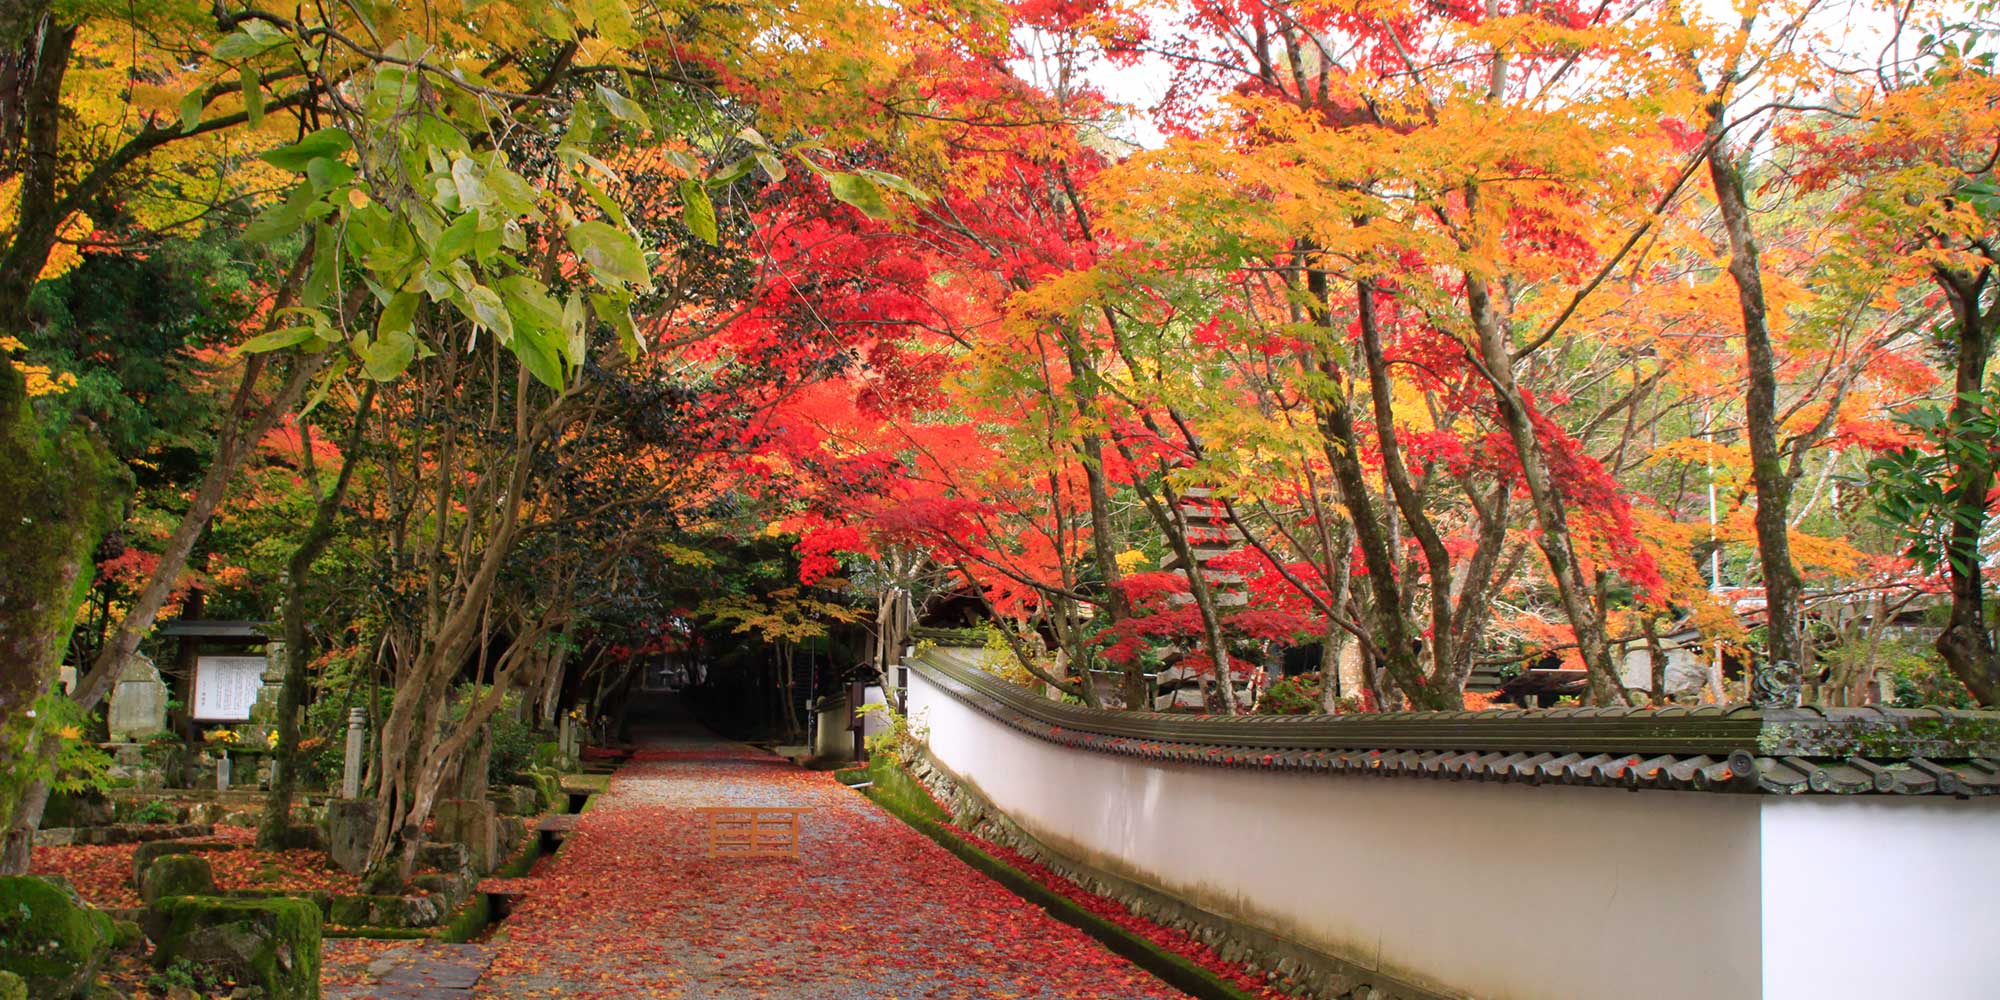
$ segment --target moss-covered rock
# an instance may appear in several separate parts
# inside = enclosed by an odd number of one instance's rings
[[[146,914],[146,929],[156,946],[154,964],[164,967],[182,959],[213,968],[240,983],[263,988],[267,1000],[316,1000],[319,996],[319,967],[322,923],[320,909],[309,900],[288,898],[247,899],[194,896],[165,897],[152,905]]]
[[[75,792],[51,791],[44,809],[41,827],[48,828],[102,826],[114,822],[116,810],[113,802],[100,791],[92,788]]]
[[[535,789],[538,801],[538,809],[542,811],[560,808],[567,805],[567,797],[564,793],[561,786],[560,772],[552,768],[538,768],[530,769],[527,776]]]
[[[88,985],[111,947],[114,932],[110,916],[83,903],[65,882],[34,876],[0,876],[0,966],[24,979],[29,996],[51,1000],[73,996]]]
[[[143,949],[145,939],[143,931],[136,921],[128,920],[114,920],[111,944],[112,949],[121,952],[136,952]]]
[[[171,854],[158,859],[148,866],[140,879],[139,892],[142,899],[149,904],[170,896],[214,895],[216,887],[212,867],[206,858],[198,854]]]
[[[147,869],[160,858],[178,855],[212,853],[239,849],[242,845],[233,842],[198,840],[159,840],[138,844],[133,853],[134,885],[142,885]]]
[[[25,981],[18,975],[10,971],[0,970],[0,1000],[28,1000],[27,987]]]
[[[344,927],[403,928],[419,928],[434,927],[447,915],[447,897],[437,893],[414,893],[406,895],[380,894],[333,895],[328,906],[329,922]]]

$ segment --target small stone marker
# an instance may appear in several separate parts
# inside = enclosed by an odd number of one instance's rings
[[[229,791],[231,776],[231,763],[229,755],[226,750],[218,751],[216,762],[216,786],[218,791]]]
[[[363,773],[363,757],[365,746],[366,710],[361,707],[354,707],[350,709],[343,765],[342,788],[342,799],[358,799]]]
[[[802,816],[811,811],[809,807],[777,807],[729,806],[725,807],[705,807],[695,810],[703,817],[706,830],[707,856],[711,858],[769,858],[798,859]]]
[[[166,730],[168,691],[152,660],[136,653],[127,659],[109,699],[107,714],[109,732],[113,741],[137,740]]]

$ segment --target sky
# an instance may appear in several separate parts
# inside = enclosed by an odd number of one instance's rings
[[[1150,55],[1131,65],[1118,65],[1102,59],[1092,59],[1084,72],[1085,78],[1112,101],[1131,110],[1123,123],[1110,129],[1114,136],[1147,148],[1158,148],[1165,138],[1152,120],[1151,110],[1164,95],[1172,72],[1166,59]],[[1825,36],[1814,48],[1825,56],[1850,64],[1857,61],[1872,65],[1892,33],[1893,23],[1884,4],[1876,0],[1803,0],[1814,4],[1814,22]],[[1737,19],[1737,0],[1694,0],[1693,9],[1717,24],[1732,23]],[[1017,70],[1029,79],[1047,85],[1037,74],[1033,57],[1017,62]],[[1017,31],[1016,40],[1031,54],[1037,50],[1033,31]],[[1786,6],[1802,0],[1777,0],[1770,7]],[[1969,13],[1971,2],[1964,4]]]

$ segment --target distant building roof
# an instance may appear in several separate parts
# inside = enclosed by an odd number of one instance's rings
[[[270,638],[270,622],[218,620],[195,620],[177,619],[166,624],[159,629],[159,635],[170,637],[197,638],[225,638],[262,641]]]

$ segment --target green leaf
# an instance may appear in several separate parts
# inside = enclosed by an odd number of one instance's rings
[[[386,381],[402,375],[416,355],[417,341],[409,332],[390,332],[359,352],[363,362],[363,369],[368,378],[378,381]]]
[[[496,208],[509,216],[540,218],[542,214],[537,207],[538,196],[536,190],[521,176],[503,164],[497,163],[489,164],[485,179]]]
[[[513,351],[527,370],[540,382],[552,389],[561,390],[563,383],[563,372],[561,362],[541,335],[525,335],[515,339],[512,345]]]
[[[191,133],[200,123],[201,113],[205,105],[205,88],[198,88],[184,96],[179,106],[179,116],[183,133]]]
[[[213,58],[225,61],[234,61],[257,56],[269,47],[245,33],[239,32],[225,37],[215,44],[211,52]]]
[[[265,103],[260,74],[255,69],[245,66],[240,71],[240,83],[242,96],[249,126],[254,129],[260,127],[265,117]]]
[[[285,202],[264,212],[243,231],[243,239],[248,242],[259,243],[280,239],[298,230],[307,220],[307,211],[316,199],[310,185],[301,184],[295,189]]]
[[[631,298],[626,293],[611,294],[594,294],[590,296],[591,310],[600,320],[613,327],[619,336],[621,345],[628,359],[635,359],[646,345],[630,315]]]
[[[422,114],[409,126],[412,137],[425,144],[452,153],[470,153],[470,142],[459,129],[443,119],[431,114]]]
[[[718,244],[719,235],[715,210],[704,185],[698,180],[690,178],[682,181],[679,188],[684,210],[683,222],[694,235],[711,245]]]
[[[466,210],[491,205],[492,198],[486,184],[486,169],[470,156],[461,156],[454,160],[451,173],[453,183],[457,190],[460,207]]]
[[[685,151],[670,149],[661,151],[660,155],[665,162],[685,175],[692,176],[701,173],[701,164],[694,156]]]
[[[333,228],[323,224],[316,226],[313,236],[313,260],[300,294],[300,304],[309,308],[317,308],[325,305],[334,297],[340,268],[340,242]]]
[[[421,296],[411,292],[397,292],[383,308],[377,322],[376,335],[378,340],[399,333],[407,333],[413,328],[416,312],[421,302]]]
[[[288,40],[286,35],[277,28],[263,21],[250,21],[245,23],[242,29],[220,40],[211,51],[212,57],[219,60],[232,61],[250,58],[259,55],[283,44]]]
[[[293,144],[266,152],[259,158],[284,170],[301,171],[316,157],[334,157],[352,147],[352,140],[345,131],[337,128],[325,128],[310,134]]]
[[[600,83],[595,86],[596,94],[605,107],[614,117],[627,122],[650,127],[650,118],[641,106],[626,96]]]
[[[931,195],[906,179],[894,174],[868,169],[858,169],[856,173],[866,177],[881,186],[897,192],[920,202],[930,201]]]
[[[500,296],[490,287],[479,285],[465,293],[464,298],[473,319],[494,332],[496,337],[504,344],[511,344],[514,332],[512,318]]]
[[[708,184],[716,186],[726,186],[746,176],[760,163],[754,155],[742,157],[728,164],[721,170],[706,180]]]
[[[562,307],[548,292],[547,288],[538,281],[523,275],[510,275],[499,280],[499,290],[514,320],[517,334],[540,333],[561,330],[564,321]]]
[[[787,176],[787,172],[781,160],[775,155],[760,152],[754,155],[756,160],[772,182],[782,181]]]
[[[237,348],[238,353],[246,354],[265,353],[295,346],[315,338],[315,328],[309,325],[282,328],[265,333],[246,342]]]
[[[625,47],[635,44],[639,39],[633,24],[632,15],[624,0],[582,0],[581,9],[586,15],[589,24],[600,38],[616,47]]]
[[[316,189],[322,192],[346,186],[355,176],[354,168],[336,159],[328,157],[317,157],[307,163],[305,173]]]
[[[463,256],[473,249],[478,231],[478,217],[476,213],[468,212],[455,219],[440,235],[433,249],[434,261],[440,264]]]
[[[870,218],[880,220],[889,218],[891,213],[877,184],[865,176],[851,173],[832,173],[827,175],[831,193],[841,201],[854,207]]]
[[[652,285],[648,266],[637,242],[630,233],[601,221],[578,222],[565,233],[568,244],[584,261],[601,281],[618,286],[633,285],[650,289]]]
[[[332,385],[342,377],[349,366],[346,357],[335,357],[331,363],[328,370],[319,381],[312,395],[300,412],[301,417],[309,415],[323,402]]]
[[[622,228],[630,225],[622,209],[596,182],[587,171],[578,171],[575,175],[592,201],[611,224]]]

